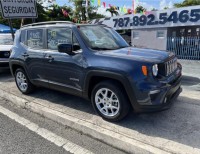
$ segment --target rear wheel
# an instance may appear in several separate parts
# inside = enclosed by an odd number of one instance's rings
[[[35,87],[29,80],[25,72],[22,68],[18,68],[15,73],[15,81],[18,88],[23,94],[27,94],[31,93],[34,89]]]
[[[127,98],[127,96],[120,85],[112,81],[103,81],[105,82],[100,82],[100,83],[96,85],[92,92],[92,103],[94,108],[99,115],[105,119],[109,121],[118,121],[124,118],[129,112],[130,108],[130,104]]]

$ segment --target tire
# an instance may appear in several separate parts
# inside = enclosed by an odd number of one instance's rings
[[[15,81],[18,88],[23,94],[29,94],[34,91],[35,87],[30,81],[26,73],[22,68],[18,68],[15,72]]]
[[[104,81],[97,84],[92,91],[91,99],[92,103],[93,106],[96,112],[105,120],[113,122],[118,121],[124,118],[129,112],[131,107],[129,101],[125,92],[121,86],[117,82],[109,81]],[[106,92],[107,90],[107,94],[106,96]]]

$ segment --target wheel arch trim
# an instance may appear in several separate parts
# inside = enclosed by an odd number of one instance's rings
[[[102,70],[103,71],[97,70],[91,70],[93,71],[89,71],[86,75],[85,81],[84,82],[83,93],[83,97],[89,99],[90,99],[89,96],[90,90],[89,92],[90,88],[89,90],[91,79],[94,77],[105,78],[116,80],[121,83],[124,88],[129,100],[133,107],[133,109],[136,104],[136,99],[134,91],[128,79],[128,78],[117,72],[106,71]]]

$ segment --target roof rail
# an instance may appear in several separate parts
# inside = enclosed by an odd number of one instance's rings
[[[22,28],[25,27],[34,26],[45,25],[58,24],[75,24],[73,22],[67,21],[49,21],[47,22],[41,22],[30,24],[29,24],[22,26]]]

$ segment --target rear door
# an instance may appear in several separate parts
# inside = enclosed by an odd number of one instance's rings
[[[41,85],[45,86],[48,85],[48,80],[45,79],[45,75],[44,60],[44,30],[42,29],[30,29],[28,30],[27,31],[27,39],[26,43],[27,45],[26,50],[23,54],[22,56],[24,57],[25,63],[27,67],[29,74],[30,79],[35,83]]]

